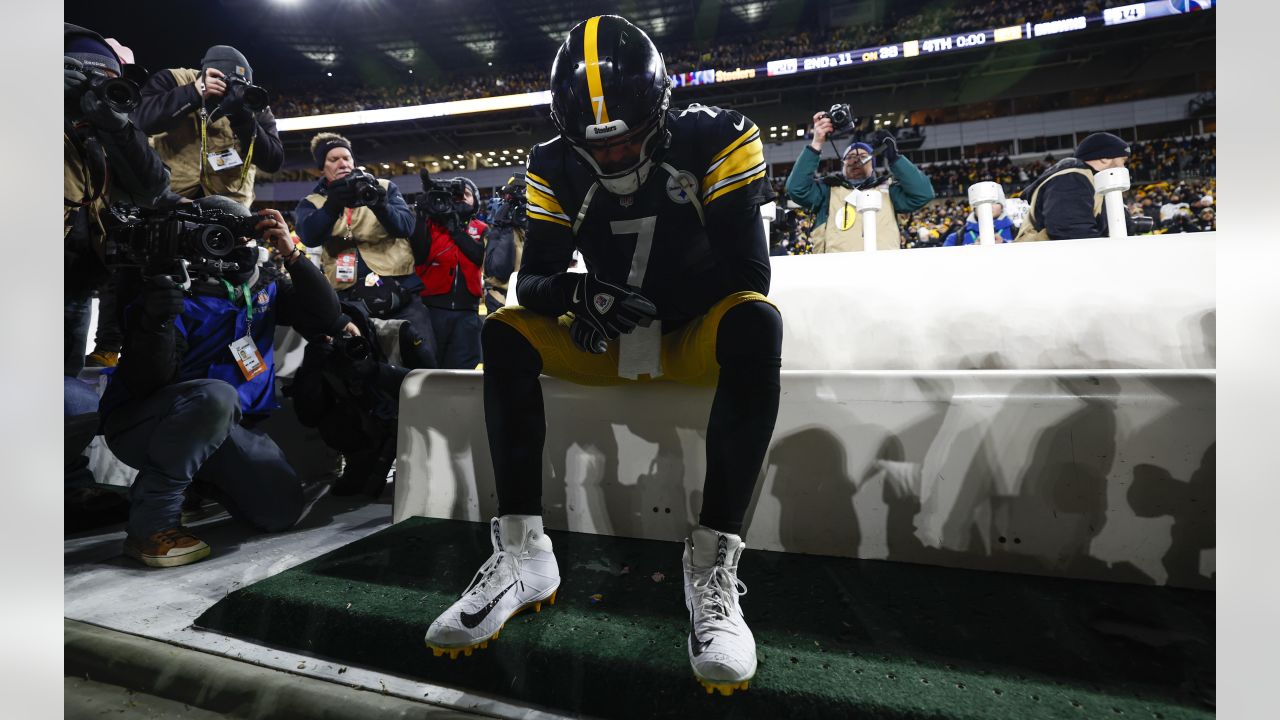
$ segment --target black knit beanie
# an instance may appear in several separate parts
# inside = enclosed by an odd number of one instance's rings
[[[1103,132],[1098,132],[1089,135],[1080,142],[1075,151],[1075,157],[1080,160],[1097,160],[1109,158],[1128,157],[1130,153],[1130,148],[1128,143],[1114,134]]]
[[[326,157],[329,151],[337,147],[341,147],[351,151],[351,144],[346,138],[333,134],[327,134],[332,136],[322,138],[317,142],[313,142],[312,149],[317,168],[323,169]]]

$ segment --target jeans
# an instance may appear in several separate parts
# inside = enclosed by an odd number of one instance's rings
[[[482,321],[477,308],[458,310],[428,307],[432,327],[434,331],[437,351],[437,367],[441,369],[475,369],[482,359],[480,336]]]
[[[142,539],[160,531],[179,526],[185,489],[194,482],[201,493],[221,503],[234,517],[266,532],[289,529],[303,515],[304,501],[300,480],[277,445],[267,435],[242,427],[238,394],[232,386],[220,380],[193,380],[164,387],[148,397],[128,402],[112,411],[105,421],[105,435],[109,449],[121,460],[140,471],[130,490],[129,535]]]

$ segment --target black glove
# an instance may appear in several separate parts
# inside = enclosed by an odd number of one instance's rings
[[[892,165],[900,156],[895,139],[892,134],[884,130],[879,130],[874,135],[875,140],[872,147],[877,147],[882,149],[882,155],[886,166]]]
[[[75,103],[78,108],[79,99],[84,90],[87,77],[83,71],[83,63],[75,58],[64,57],[64,101],[69,105]]]
[[[840,173],[830,173],[819,178],[819,182],[830,187],[850,187],[849,181]]]
[[[169,276],[159,275],[149,279],[147,284],[141,295],[141,306],[144,325],[153,330],[165,329],[184,309],[184,293]]]
[[[352,176],[347,174],[347,176],[329,183],[326,193],[326,205],[332,204],[336,207],[343,208],[353,207],[356,202],[355,192],[350,181]]]
[[[242,123],[253,118],[253,112],[245,103],[245,90],[243,86],[237,85],[232,85],[221,99],[219,106],[222,113],[233,123]]]
[[[596,354],[604,354],[607,350],[607,342],[601,334],[587,322],[581,318],[575,317],[570,327],[571,339],[578,348],[585,352]]]
[[[648,326],[657,315],[657,309],[651,301],[638,293],[601,280],[590,273],[583,273],[577,281],[571,296],[571,307],[577,317],[585,321],[607,341],[616,339],[619,335],[629,333],[639,326]]]
[[[114,132],[121,130],[129,124],[129,118],[127,114],[114,111],[93,92],[84,92],[80,99],[80,109],[85,119],[95,126],[103,130]]]

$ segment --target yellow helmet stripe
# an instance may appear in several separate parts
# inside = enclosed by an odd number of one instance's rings
[[[600,16],[596,16],[589,19],[585,28],[584,47],[584,54],[587,73],[588,87],[593,108],[596,114],[596,124],[609,122],[599,65],[597,37]]]

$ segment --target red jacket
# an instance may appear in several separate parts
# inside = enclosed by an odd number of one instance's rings
[[[437,222],[430,222],[431,244],[427,259],[415,267],[415,272],[423,283],[422,297],[449,294],[454,286],[456,273],[461,271],[468,293],[477,298],[482,297],[482,271],[480,265],[471,262],[457,246],[447,230]],[[481,243],[488,226],[482,221],[473,218],[467,226],[467,233],[474,242]]]

